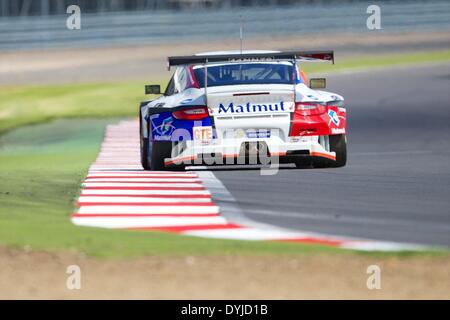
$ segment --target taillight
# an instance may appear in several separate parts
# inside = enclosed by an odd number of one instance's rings
[[[325,113],[326,109],[326,107],[325,106],[318,103],[308,102],[299,102],[301,103],[296,103],[295,112],[303,116],[314,115],[319,115]]]
[[[209,116],[207,107],[200,106],[196,107],[190,107],[178,110],[174,112],[173,111],[173,115],[176,119],[183,120],[200,120],[205,118]]]

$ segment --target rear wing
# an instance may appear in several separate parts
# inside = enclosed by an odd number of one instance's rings
[[[168,57],[168,69],[173,66],[192,64],[203,64],[213,62],[220,62],[251,61],[285,60],[308,61],[312,62],[317,61],[331,61],[334,65],[334,51],[327,50],[325,51],[286,51],[274,52],[252,53],[241,53],[200,55],[184,56],[176,56]]]

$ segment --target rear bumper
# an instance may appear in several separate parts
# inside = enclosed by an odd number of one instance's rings
[[[294,161],[299,158],[320,157],[335,161],[336,157],[335,152],[329,152],[319,141],[319,136],[306,136],[304,137],[289,137],[287,142],[276,137],[265,139],[238,139],[212,140],[207,144],[191,141],[184,141],[176,145],[173,149],[171,158],[165,159],[165,166],[190,165],[223,165],[244,164],[249,154],[244,152],[246,146],[254,147],[259,143],[264,145],[258,157],[265,163],[274,163]],[[252,155],[250,152],[250,161]]]

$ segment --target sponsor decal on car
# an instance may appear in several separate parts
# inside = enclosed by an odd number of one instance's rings
[[[284,102],[280,101],[279,103],[263,104],[251,104],[249,101],[245,104],[240,104],[236,105],[232,102],[227,105],[220,103],[218,109],[219,109],[218,113],[230,114],[231,113],[252,113],[271,112],[275,112],[286,111]]]
[[[253,130],[252,131],[251,129],[246,131],[246,134],[248,138],[270,138],[271,133],[270,130],[265,129]]]
[[[164,119],[160,127],[160,132],[161,134],[165,134],[170,132],[173,131],[174,128],[172,124],[173,122],[173,118],[171,117]]]
[[[199,142],[203,144],[209,144],[213,137],[213,133],[212,126],[207,126],[203,127],[193,127],[193,137],[195,142]]]
[[[337,112],[331,109],[329,109],[328,112],[328,114],[332,122],[337,126],[339,126],[340,122],[340,120],[338,116]]]
[[[176,129],[174,125],[173,126],[174,119],[170,116],[165,118],[159,114],[157,114],[150,117],[152,131],[152,135],[155,140],[162,141],[167,141],[171,139],[171,135],[174,131]]]
[[[170,116],[161,120],[159,114],[156,115],[151,117],[150,119],[152,122],[152,131],[154,135],[163,136],[170,136],[170,135],[175,129],[175,128],[173,124],[174,119]]]
[[[345,134],[345,128],[331,128],[331,133],[334,134]]]
[[[189,121],[181,120],[177,119],[172,116],[172,112],[164,112],[157,114],[151,115],[150,119],[151,123],[151,139],[157,141],[170,141],[193,140],[194,133],[193,130],[194,127],[211,127],[211,120],[209,117],[201,120],[195,121]]]

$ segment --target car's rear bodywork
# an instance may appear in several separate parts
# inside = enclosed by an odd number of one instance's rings
[[[324,160],[332,166],[338,162],[338,166],[345,165],[345,161],[337,161],[337,152],[330,143],[330,136],[333,141],[338,137],[345,140],[346,126],[346,111],[343,105],[343,99],[340,95],[310,88],[304,75],[297,65],[298,61],[323,60],[328,61],[333,60],[333,52],[249,52],[245,53],[228,53],[198,55],[189,57],[169,57],[169,64],[177,67],[164,95],[155,100],[141,104],[140,116],[143,153],[150,153],[153,146],[163,143],[171,145],[170,152],[162,153],[164,167],[191,164],[235,164],[241,158],[255,153],[259,158],[263,154],[277,161],[292,161],[296,163],[303,163],[316,158]],[[151,155],[145,155],[151,163]]]

